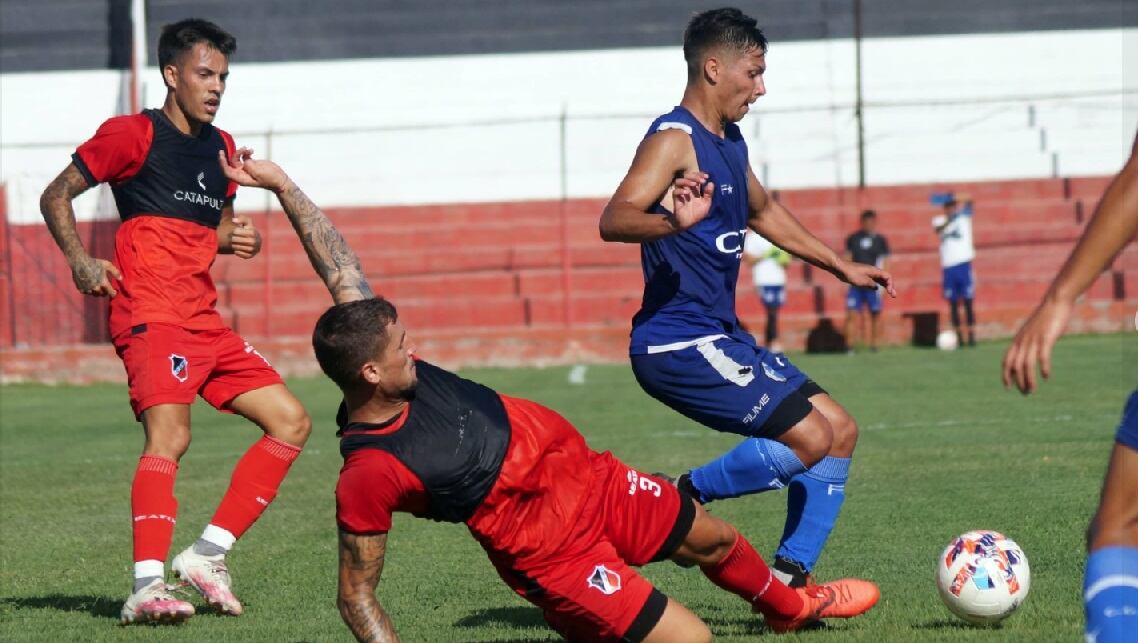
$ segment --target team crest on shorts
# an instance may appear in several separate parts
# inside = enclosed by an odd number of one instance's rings
[[[786,382],[787,378],[783,376],[778,373],[772,368],[764,362],[761,362],[762,367],[765,375],[770,379],[777,382]]]
[[[615,572],[610,570],[603,565],[597,565],[587,580],[587,584],[606,595],[613,594],[621,589],[621,577]]]
[[[171,373],[174,378],[180,382],[186,382],[188,378],[188,360],[183,356],[171,353],[169,357],[171,364]]]

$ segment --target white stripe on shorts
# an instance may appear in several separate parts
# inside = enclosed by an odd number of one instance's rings
[[[649,346],[645,349],[647,354],[655,354],[674,351],[711,342],[718,339],[725,338],[725,334],[715,334],[701,337],[691,340],[662,345]]]
[[[747,386],[755,377],[753,367],[744,367],[732,359],[712,343],[708,343],[697,345],[697,350],[718,373],[727,380],[741,387]]]

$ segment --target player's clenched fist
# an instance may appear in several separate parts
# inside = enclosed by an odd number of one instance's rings
[[[244,216],[235,216],[233,220],[233,227],[229,235],[229,245],[234,255],[244,259],[249,259],[257,255],[261,248],[262,240],[260,235],[249,218]]]

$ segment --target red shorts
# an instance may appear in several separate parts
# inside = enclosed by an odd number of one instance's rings
[[[230,329],[190,330],[164,323],[149,323],[136,326],[114,338],[113,342],[117,353],[123,361],[128,377],[130,402],[137,418],[149,407],[164,403],[190,404],[198,394],[218,410],[229,412],[227,406],[238,395],[259,388],[282,383],[280,376],[260,353]]]
[[[638,641],[643,639],[658,622],[666,606],[667,598],[631,568],[668,558],[679,546],[690,530],[696,513],[694,501],[664,480],[636,471],[607,452],[591,456],[598,484],[575,524],[568,527],[572,532],[565,548],[544,561],[528,563],[525,567],[495,560],[499,575],[520,595],[541,608],[547,623],[569,641]]]

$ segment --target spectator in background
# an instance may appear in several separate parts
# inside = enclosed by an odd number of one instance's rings
[[[847,297],[847,315],[845,327],[846,340],[851,353],[855,345],[854,327],[865,341],[865,314],[868,309],[870,330],[868,342],[871,351],[876,352],[878,347],[880,327],[879,320],[882,304],[881,291],[876,287],[867,288],[850,285]],[[848,236],[846,241],[847,259],[856,263],[872,265],[886,271],[886,264],[890,251],[885,237],[876,232],[877,218],[874,210],[864,210],[860,217],[860,230]]]
[[[747,234],[744,246],[743,261],[751,268],[753,284],[757,295],[763,304],[767,314],[764,345],[772,352],[780,353],[784,350],[778,339],[778,311],[785,301],[786,267],[791,259],[791,255],[760,235],[752,231]]]
[[[934,217],[932,223],[940,239],[940,255],[943,273],[943,288],[945,299],[949,302],[951,319],[960,346],[964,346],[966,337],[961,325],[958,304],[963,301],[968,346],[975,347],[975,320],[973,307],[974,291],[974,281],[971,263],[975,255],[972,232],[972,198],[965,194],[939,193],[932,195],[930,202],[943,207],[944,214]]]

